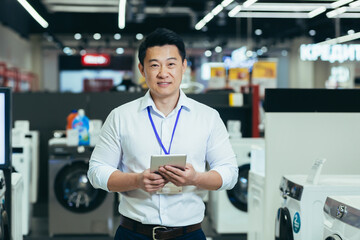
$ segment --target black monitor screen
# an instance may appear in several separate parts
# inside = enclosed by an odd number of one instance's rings
[[[10,141],[11,121],[11,89],[9,88],[1,88],[0,86],[0,168],[2,168],[10,166]]]

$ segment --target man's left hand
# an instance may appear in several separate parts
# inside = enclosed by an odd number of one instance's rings
[[[198,174],[190,163],[186,163],[185,169],[180,169],[177,167],[175,167],[168,165],[163,166],[159,168],[159,173],[167,180],[171,182],[177,186],[181,186],[194,185],[196,186],[196,182]]]

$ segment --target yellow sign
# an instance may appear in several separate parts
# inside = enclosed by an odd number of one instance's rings
[[[224,77],[225,79],[226,71],[225,67],[211,67],[211,77]]]
[[[229,80],[242,80],[249,81],[249,72],[247,68],[230,68],[229,71]]]
[[[255,62],[253,68],[253,73],[252,77],[254,78],[269,79],[276,79],[277,77],[277,62],[263,61],[258,61],[260,62]]]

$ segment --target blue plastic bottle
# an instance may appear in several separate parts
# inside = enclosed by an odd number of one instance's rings
[[[90,144],[89,137],[89,118],[85,116],[85,112],[83,109],[79,109],[78,111],[78,115],[76,117],[73,121],[72,126],[73,129],[77,129],[79,134],[79,145],[85,145],[85,146]]]

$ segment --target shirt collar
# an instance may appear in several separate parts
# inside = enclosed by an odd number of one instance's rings
[[[156,108],[155,104],[150,94],[150,90],[148,90],[142,99],[140,104],[139,111],[141,111],[145,109],[149,106],[150,106],[154,109]],[[180,95],[178,103],[175,109],[179,109],[182,105],[183,107],[183,108],[189,111],[191,110],[191,101],[189,101],[189,99],[181,89],[180,90]]]

